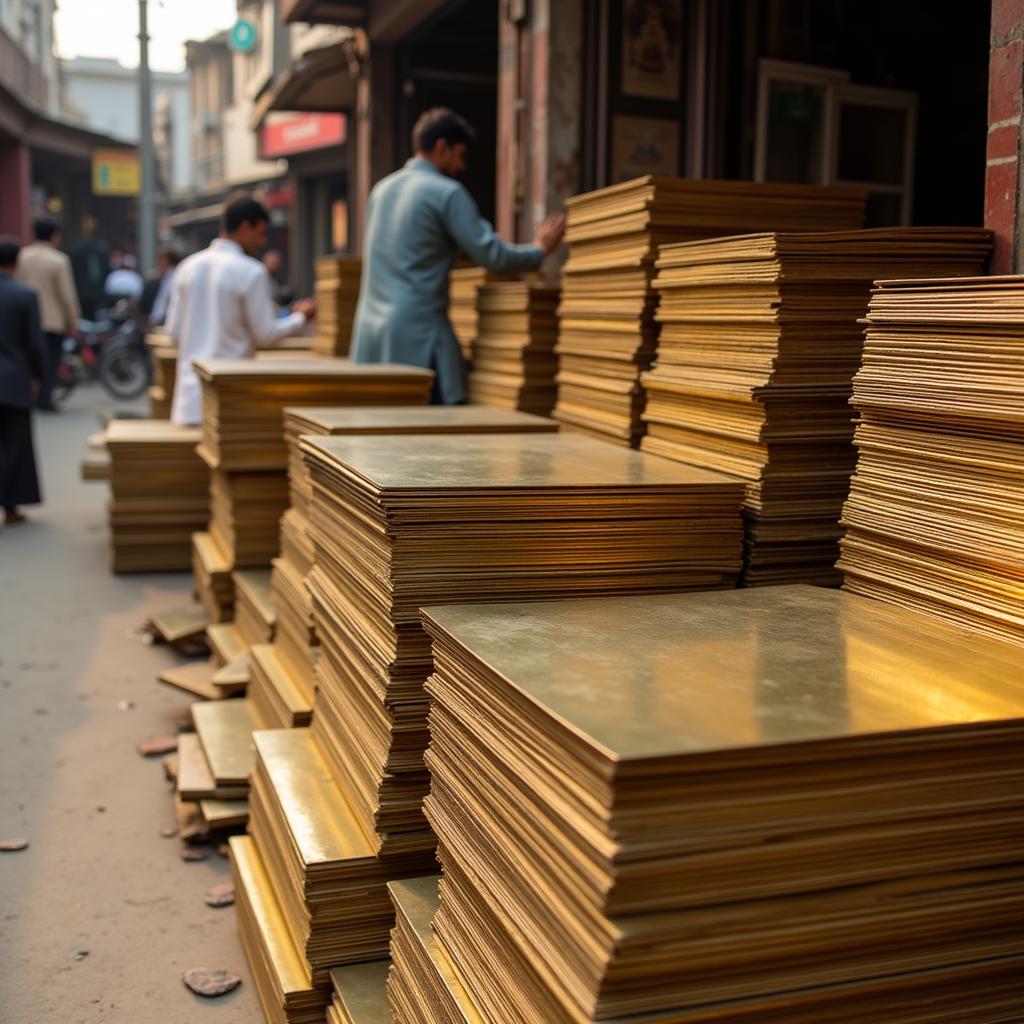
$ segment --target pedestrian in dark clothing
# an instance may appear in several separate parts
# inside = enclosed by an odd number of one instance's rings
[[[32,439],[32,411],[46,368],[38,299],[34,291],[14,279],[20,247],[18,240],[9,236],[0,236],[0,502],[7,524],[17,523],[25,518],[17,506],[40,503],[41,499]]]

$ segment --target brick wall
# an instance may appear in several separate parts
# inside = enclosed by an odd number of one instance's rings
[[[991,271],[997,275],[1024,271],[1024,242],[1021,170],[1021,118],[1024,83],[1024,0],[992,0],[992,9],[985,200],[985,223],[995,232],[996,242]]]

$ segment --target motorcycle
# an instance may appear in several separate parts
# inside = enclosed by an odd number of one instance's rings
[[[76,337],[65,337],[55,392],[56,401],[63,401],[81,384],[98,381],[111,396],[120,400],[129,400],[141,396],[150,384],[151,370],[150,354],[141,332],[131,316],[127,302],[121,301],[110,309],[98,311],[96,320],[78,320]]]

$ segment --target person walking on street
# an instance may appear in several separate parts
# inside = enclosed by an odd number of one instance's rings
[[[462,117],[448,109],[436,108],[425,112],[416,123],[412,137],[415,154],[401,169],[378,182],[370,194],[366,214],[361,288],[354,327],[351,359],[359,363],[398,362],[435,370],[434,402],[454,405],[466,401],[465,365],[448,318],[448,276],[460,252],[476,264],[496,273],[511,274],[536,270],[560,242],[564,232],[564,216],[550,216],[538,230],[532,245],[511,245],[503,242],[488,222],[482,218],[468,190],[455,178],[465,169],[468,149],[476,134]]]
[[[42,326],[46,339],[46,373],[39,393],[38,404],[40,409],[54,412],[53,393],[61,360],[64,337],[76,335],[80,309],[69,258],[59,250],[60,234],[57,224],[50,219],[38,219],[34,227],[35,241],[22,250],[18,259],[17,280],[35,291],[38,297]]]
[[[170,248],[164,248],[158,255],[157,271],[146,281],[139,303],[139,312],[147,318],[147,324],[150,329],[165,324],[169,307],[175,273],[181,261],[180,253]]]
[[[32,408],[45,372],[45,355],[38,300],[35,291],[13,279],[21,247],[19,241],[11,236],[0,236],[0,503],[8,526],[23,521],[19,506],[39,503],[41,498],[32,439]]]
[[[221,235],[206,249],[182,261],[175,276],[166,330],[178,347],[177,376],[171,418],[177,425],[197,425],[202,422],[201,385],[192,364],[195,359],[253,357],[257,346],[269,346],[301,331],[314,310],[311,300],[298,301],[288,315],[279,319],[270,275],[258,257],[267,244],[269,217],[267,209],[252,197],[243,195],[228,201],[222,214]]]

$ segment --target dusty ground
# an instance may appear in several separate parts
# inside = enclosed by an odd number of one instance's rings
[[[262,1019],[235,929],[234,909],[209,910],[202,900],[207,888],[229,879],[228,862],[216,855],[200,864],[180,861],[178,840],[161,838],[161,829],[174,824],[172,798],[158,759],[146,762],[134,749],[139,738],[174,732],[174,724],[187,710],[188,698],[155,682],[156,672],[176,659],[166,648],[145,646],[135,632],[151,612],[186,601],[190,582],[184,575],[114,577],[107,569],[106,484],[79,482],[77,466],[100,413],[115,407],[95,390],[73,395],[63,415],[37,417],[37,451],[44,475],[45,505],[30,511],[32,522],[0,532],[0,839],[20,835],[32,844],[22,853],[0,853],[0,1020],[6,1024],[256,1024]],[[231,968],[243,976],[242,988],[218,1001],[201,1000],[182,986],[182,972],[196,965]]]

